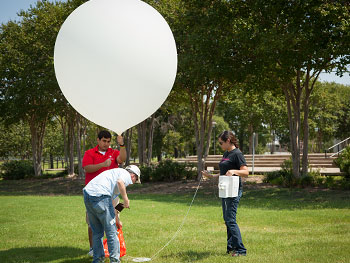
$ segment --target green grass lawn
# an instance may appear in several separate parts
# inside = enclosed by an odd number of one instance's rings
[[[152,262],[321,262],[350,262],[350,192],[346,191],[267,188],[246,188],[238,212],[238,221],[247,251],[248,257],[233,258],[226,255],[226,229],[223,221],[220,200],[212,193],[200,190],[181,232]],[[47,196],[23,195],[0,192],[0,262],[32,263],[37,262],[75,263],[92,262],[86,255],[88,251],[87,228],[85,222],[85,211],[82,196]],[[127,255],[122,261],[131,262],[132,257],[151,257],[169,241],[181,223],[192,199],[193,194],[129,194],[131,209],[125,209],[121,214],[127,250]]]

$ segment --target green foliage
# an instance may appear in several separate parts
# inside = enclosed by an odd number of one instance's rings
[[[282,170],[271,172],[266,174],[263,180],[265,183],[269,183],[286,187],[306,187],[310,186],[323,185],[324,181],[320,176],[321,176],[319,171],[315,170],[310,171],[306,176],[296,177],[293,175],[292,168],[292,162],[289,158],[289,160],[285,160],[281,166]]]
[[[307,176],[302,176],[299,181],[300,186],[304,187],[313,186],[315,185],[316,180],[314,176],[309,174],[305,175]]]
[[[338,118],[337,129],[336,133],[338,137],[339,138],[350,137],[350,98],[347,99],[349,100],[341,105],[341,109],[342,110],[338,111]],[[348,89],[348,94],[350,94],[350,92]],[[347,88],[350,89],[350,87]]]
[[[339,167],[342,172],[344,172],[346,177],[350,178],[350,146],[347,146],[345,149],[338,158],[334,160],[334,163]]]
[[[27,160],[11,160],[13,161],[8,161],[3,163],[1,167],[2,173],[0,175],[3,179],[8,180],[14,180],[28,178],[35,176],[33,164],[31,161]]]
[[[346,177],[343,177],[343,178],[340,182],[341,189],[348,190],[350,190],[350,178]]]
[[[350,131],[349,120],[349,106],[346,102],[350,102],[350,87],[334,83],[322,83],[316,82],[314,90],[310,98],[310,112],[309,117],[310,135],[310,139],[315,141],[311,145],[310,143],[309,148],[311,152],[322,152],[327,148],[333,145],[333,141],[334,137],[344,138],[350,136],[349,129]]]
[[[146,182],[150,182],[151,181],[153,170],[154,172],[155,166],[153,165],[149,166],[141,166],[139,167],[141,172],[141,177],[142,181],[141,181],[142,183]]]
[[[333,176],[326,176],[326,179],[324,184],[329,188],[331,188],[335,186],[335,180]]]
[[[17,121],[14,125],[6,125],[0,121],[0,146],[1,144],[0,151],[0,159],[16,158],[23,159],[27,159],[31,158],[32,153],[31,148],[31,142],[29,125],[25,122],[21,121]]]
[[[267,173],[264,177],[263,182],[266,183],[270,183],[276,185],[293,188],[298,187],[317,187],[334,189],[338,189],[349,190],[350,188],[350,178],[342,176],[322,176],[319,170],[315,170],[309,171],[306,176],[297,177],[293,176],[291,168],[291,160],[287,160],[283,163],[281,171],[275,171]]]
[[[197,174],[193,169],[193,165],[188,164],[184,163],[179,163],[168,159],[158,163],[158,165],[145,166],[141,166],[140,168],[142,176],[142,182],[170,182],[182,180],[187,179],[192,179],[196,178]]]
[[[286,132],[287,128],[286,102],[281,95],[276,95],[269,91],[261,90],[256,91],[248,90],[253,88],[244,84],[243,86],[239,86],[231,87],[230,91],[226,93],[222,100],[218,101],[217,111],[224,119],[228,123],[230,128],[235,131],[239,139],[240,147],[243,152],[248,152],[250,140],[253,131],[259,135],[258,139],[260,147],[256,152],[260,151],[265,152],[265,147],[266,143],[271,141],[270,135],[273,131],[278,135],[280,139],[284,139],[283,134],[289,134]]]
[[[43,156],[47,157],[49,159],[50,155],[55,156],[64,156],[64,140],[63,136],[62,129],[58,120],[56,119],[52,119],[48,124],[46,128],[45,133],[43,145],[44,145],[43,150]]]

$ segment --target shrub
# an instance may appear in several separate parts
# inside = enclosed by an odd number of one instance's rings
[[[340,185],[341,189],[346,190],[350,190],[350,178],[342,177],[344,178],[340,181]]]
[[[13,161],[8,161],[2,164],[1,169],[3,171],[2,175],[1,175],[3,179],[8,180],[14,180],[28,178],[35,176],[34,167],[31,161],[27,160],[11,160]]]
[[[154,171],[152,180],[157,181],[169,181],[167,182],[178,181],[184,179],[188,179],[192,177],[191,174],[194,172],[187,169],[187,164],[180,163],[169,160],[165,160],[160,162]]]
[[[192,165],[175,162],[171,160],[167,160],[159,162],[157,166],[153,165],[149,166],[150,167],[145,166],[141,166],[140,168],[142,176],[142,182],[156,182],[163,181],[170,182],[177,181],[185,179],[192,179],[196,178],[196,172],[192,170],[193,166]]]
[[[325,178],[320,176],[315,178],[316,181],[315,182],[317,186],[323,186],[325,182]]]
[[[341,171],[345,173],[345,177],[350,178],[350,146],[349,146],[345,148],[345,149],[338,158],[334,160],[334,163],[339,167]]]
[[[141,166],[139,167],[141,172],[141,177],[142,181],[141,181],[142,183],[146,182],[150,182],[154,168],[154,166],[152,165],[150,166]]]
[[[312,186],[314,186],[316,183],[316,178],[311,174],[307,174],[309,175],[303,176],[301,177],[300,180],[299,184],[303,187]]]
[[[279,171],[271,171],[273,172],[269,172],[264,176],[263,181],[265,183],[270,183],[274,180],[278,178],[282,178],[281,172]]]
[[[331,188],[335,186],[335,181],[333,176],[326,176],[325,185],[326,187]]]
[[[293,175],[292,166],[292,162],[290,159],[284,161],[281,166],[281,170],[268,173],[267,174],[263,180],[264,182],[279,185],[281,185],[285,187],[291,187],[300,186],[304,187],[309,186],[313,186],[317,184],[320,180],[318,181],[315,179],[320,176],[320,172],[314,170],[309,172],[308,175],[297,178]]]

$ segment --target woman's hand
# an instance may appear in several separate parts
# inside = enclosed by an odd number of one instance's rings
[[[226,176],[234,176],[235,175],[234,170],[228,170],[226,174]]]
[[[208,177],[211,178],[214,176],[207,171],[205,170],[201,172],[203,176],[207,177],[208,179]]]

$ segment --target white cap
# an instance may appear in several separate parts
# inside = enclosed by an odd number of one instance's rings
[[[124,169],[128,170],[136,175],[137,175],[138,179],[137,179],[136,183],[141,183],[140,177],[141,175],[140,169],[135,165],[130,165],[128,166]]]

